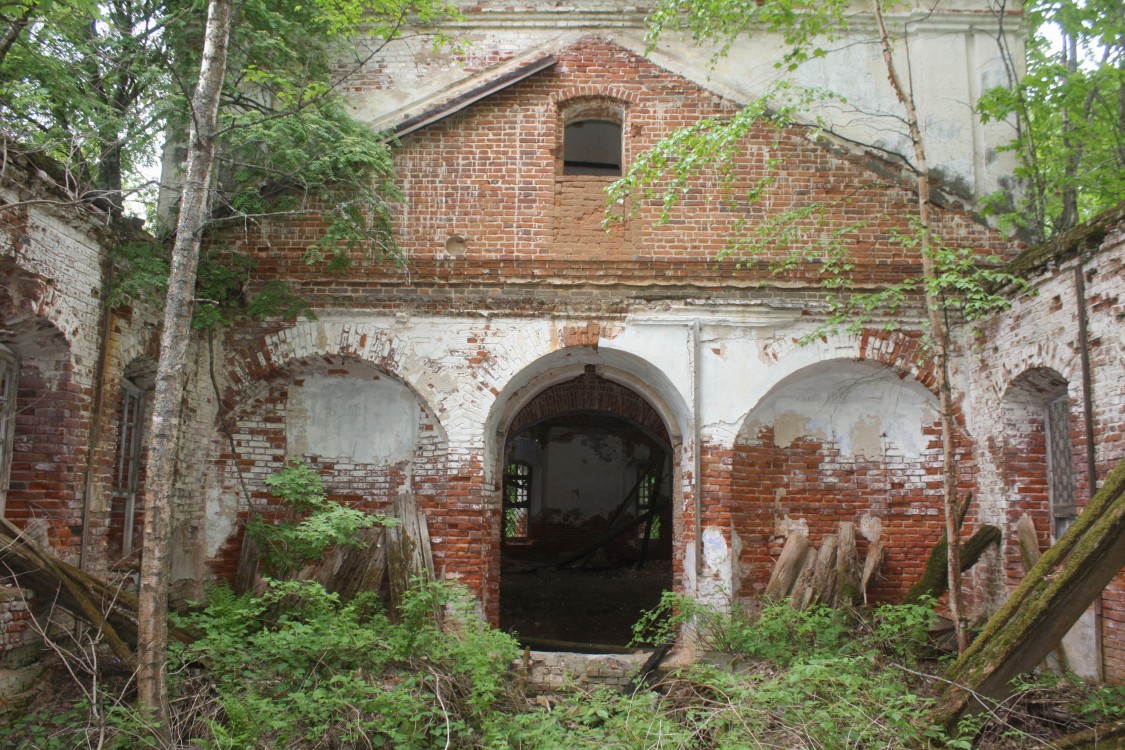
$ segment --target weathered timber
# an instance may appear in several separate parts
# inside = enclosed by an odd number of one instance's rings
[[[415,579],[434,580],[434,567],[426,517],[417,507],[413,495],[399,495],[394,502],[391,516],[399,521],[386,528],[386,568],[388,576],[391,602],[396,610],[401,604],[405,594]]]
[[[811,585],[816,568],[817,560],[816,550],[810,548],[805,556],[803,566],[794,583],[790,593],[790,603],[793,608],[802,610],[805,605],[805,597]]]
[[[338,594],[343,601],[349,601],[362,591],[379,591],[387,563],[386,531],[383,525],[357,531],[357,543],[333,547],[326,555],[323,561],[302,569],[296,577],[301,580],[312,580],[321,584],[327,591]]]
[[[1017,522],[1017,535],[1019,543],[1022,564],[1025,576],[1030,572],[1041,557],[1037,534],[1033,519],[1025,513]],[[1060,640],[1054,653],[1058,661],[1057,670],[1060,674],[1064,674],[1070,670],[1070,661],[1067,654],[1064,641]]]
[[[808,543],[805,534],[799,531],[792,531],[787,537],[765,590],[765,597],[774,601],[779,601],[789,594],[797,577],[802,570],[808,550]]]
[[[40,601],[53,602],[99,631],[114,654],[126,664],[135,664],[134,648],[136,644],[138,621],[138,604],[136,596],[89,574],[57,558],[6,519],[0,518],[0,569],[14,577],[16,585],[34,591]],[[169,625],[169,635],[182,643],[194,640],[189,632]]]
[[[817,554],[816,565],[810,585],[805,593],[802,603],[802,610],[813,604],[831,604],[835,586],[836,557],[838,545],[838,538],[834,535],[828,535],[824,539]]]
[[[1062,537],[1046,551],[1006,602],[987,623],[981,634],[944,674],[948,684],[939,697],[934,719],[946,726],[951,726],[967,708],[975,708],[976,695],[986,700],[1005,697],[1010,681],[1018,674],[1031,671],[1043,660],[1108,584],[1125,566],[1125,461],[1121,461],[1105,480],[1103,486]]]
[[[1054,748],[1073,750],[1120,750],[1125,747],[1125,719],[1096,726],[1086,730],[1052,740],[1050,746]]]
[[[1037,534],[1033,519],[1025,513],[1017,522],[1017,533],[1023,569],[1025,574],[1032,569],[1041,557]]]
[[[254,589],[258,582],[259,577],[260,549],[256,539],[248,531],[250,518],[256,513],[252,508],[243,529],[243,538],[241,546],[235,579],[233,586],[235,592],[239,594],[245,593]]]
[[[845,521],[840,523],[838,529],[838,545],[836,559],[836,575],[834,601],[837,605],[846,605],[853,604],[859,599],[860,573],[854,523]]]
[[[864,604],[867,604],[867,594],[872,579],[883,560],[885,549],[882,538],[882,529],[881,524],[876,528],[869,541],[869,545],[862,572],[860,585]]]
[[[944,532],[931,552],[921,578],[907,591],[902,603],[916,603],[924,596],[938,598],[948,590],[947,559],[947,546]],[[965,572],[975,565],[983,554],[990,546],[999,543],[1002,535],[999,528],[989,525],[983,525],[962,545],[960,572]]]

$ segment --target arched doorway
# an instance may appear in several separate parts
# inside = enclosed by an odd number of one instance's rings
[[[631,625],[673,585],[675,461],[674,441],[656,408],[637,391],[602,374],[596,364],[586,363],[581,373],[538,389],[509,419],[501,451],[501,536],[500,625],[535,647],[557,644],[624,645],[631,639]]]

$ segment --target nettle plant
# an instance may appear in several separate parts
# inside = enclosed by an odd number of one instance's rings
[[[357,532],[376,525],[388,525],[393,521],[381,515],[372,515],[329,499],[321,476],[304,463],[291,458],[284,469],[264,480],[281,503],[283,516],[280,522],[273,521],[261,512],[250,515],[246,531],[259,545],[262,564],[267,572],[280,577],[285,577],[311,562],[321,559],[329,548],[338,545],[362,545]]]

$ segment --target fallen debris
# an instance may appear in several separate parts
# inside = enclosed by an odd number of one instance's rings
[[[72,615],[94,627],[104,638],[112,652],[127,665],[134,665],[137,637],[138,605],[136,596],[79,569],[55,557],[6,519],[0,518],[0,564],[15,580],[17,586],[35,591],[40,600],[52,601]],[[183,643],[194,639],[189,632],[169,625],[169,636]]]
[[[921,577],[908,591],[902,603],[916,603],[925,596],[937,599],[948,590],[947,556],[948,547],[944,532],[931,552]],[[961,572],[963,573],[973,567],[989,547],[999,543],[1002,534],[999,528],[987,524],[981,526],[961,548]]]
[[[1062,537],[1044,553],[1008,600],[987,623],[982,633],[945,673],[948,685],[940,696],[934,719],[943,726],[952,726],[966,709],[978,708],[980,700],[998,699],[1008,693],[1010,681],[1019,674],[1033,670],[1059,642],[1087,608],[1125,565],[1125,461],[1121,461],[1110,474],[1099,491]]]

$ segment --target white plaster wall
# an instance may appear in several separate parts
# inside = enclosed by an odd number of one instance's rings
[[[928,439],[922,432],[938,418],[935,397],[914,381],[900,378],[886,366],[844,361],[818,364],[785,379],[752,411],[744,429],[753,436],[761,426],[773,425],[775,445],[784,448],[800,437],[811,436],[837,443],[843,456],[877,460],[889,454],[906,457],[919,457],[927,447]]]
[[[376,465],[392,464],[412,458],[417,438],[417,403],[412,393],[401,384],[388,379],[364,380],[334,376],[311,376],[290,387],[286,426],[289,451],[296,455],[310,455]]]
[[[803,348],[793,342],[806,328],[790,309],[755,306],[653,305],[638,304],[627,318],[604,322],[599,347],[561,347],[565,328],[587,325],[587,317],[543,319],[477,315],[439,317],[323,314],[318,320],[303,322],[267,338],[266,354],[275,363],[321,355],[355,354],[401,380],[434,413],[448,436],[451,471],[460,462],[483,458],[486,477],[498,482],[500,438],[507,419],[545,387],[578,376],[588,363],[647,397],[667,421],[678,460],[680,485],[674,491],[680,513],[695,481],[691,467],[696,449],[693,420],[695,327],[698,320],[700,424],[704,441],[717,447],[731,446],[744,419],[785,376],[828,359],[856,358],[859,345],[854,337],[834,337]],[[918,451],[919,424],[931,417],[924,391],[875,366],[855,365],[854,373],[835,362],[829,372],[846,373],[845,381],[873,378],[873,395],[857,405],[839,407],[821,392],[823,379],[794,380],[794,389],[771,407],[774,415],[794,410],[807,416],[806,428],[841,431],[844,443],[868,447],[886,432],[899,451]],[[701,568],[697,569],[694,550],[687,550],[684,561],[686,590],[717,601],[730,596],[733,560],[727,528],[704,528]],[[499,491],[479,513],[499,506]]]

